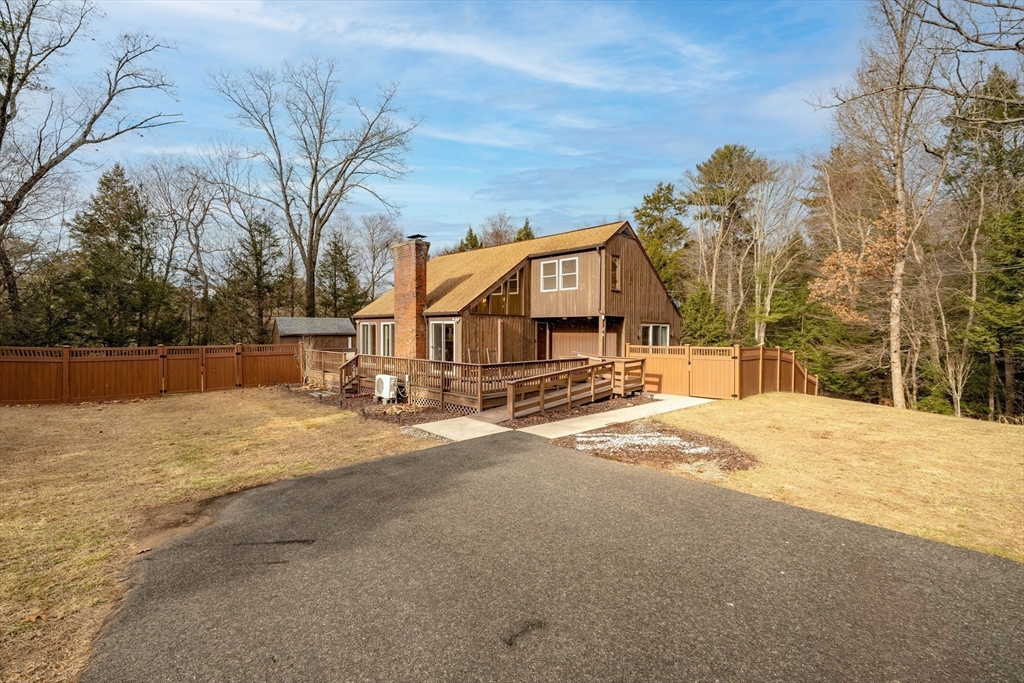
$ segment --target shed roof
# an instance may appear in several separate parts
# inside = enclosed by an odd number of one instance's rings
[[[274,320],[280,336],[309,336],[354,335],[356,331],[350,318],[323,318],[301,317],[278,317]]]
[[[437,257],[427,262],[427,303],[424,315],[441,315],[456,314],[485,293],[518,264],[529,257],[594,248],[605,243],[628,223],[624,220],[613,223],[561,233],[529,240]],[[356,313],[355,317],[392,316],[394,311],[393,291],[389,291]]]

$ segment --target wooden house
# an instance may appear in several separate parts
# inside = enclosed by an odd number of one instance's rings
[[[276,317],[273,326],[273,344],[296,344],[302,341],[311,348],[336,351],[355,350],[355,329],[351,320],[346,318]]]
[[[393,248],[395,288],[355,314],[358,351],[362,354],[472,363],[514,362],[572,357],[582,354],[617,357],[625,354],[625,344],[669,345],[679,342],[680,315],[628,221],[618,222],[519,242],[428,259],[429,244],[416,234]]]

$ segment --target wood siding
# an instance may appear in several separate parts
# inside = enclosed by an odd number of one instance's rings
[[[579,354],[596,355],[601,355],[598,321],[595,317],[571,320],[548,320],[551,327],[551,357],[556,359],[560,358],[575,357]]]
[[[599,251],[595,250],[532,259],[530,263],[530,315],[534,318],[551,318],[596,316],[600,314],[601,272]],[[576,290],[541,291],[541,263],[554,260],[562,260],[568,258],[577,258],[577,286]]]
[[[605,250],[604,266],[605,274],[603,280],[605,301],[603,314],[622,319],[622,343],[633,344],[641,343],[641,325],[647,323],[668,324],[670,328],[670,344],[678,344],[681,319],[672,301],[638,241],[620,233],[610,239]],[[620,256],[621,291],[611,291],[611,272],[612,256]]]
[[[532,320],[521,316],[481,314],[469,313],[463,316],[461,326],[461,361],[467,363],[523,362],[535,360],[536,352],[535,326]]]

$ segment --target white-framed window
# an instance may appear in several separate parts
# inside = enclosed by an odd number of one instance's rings
[[[439,361],[455,361],[455,325],[454,321],[432,321],[430,324],[430,360]]]
[[[611,255],[611,266],[610,287],[612,291],[621,291],[621,263],[620,256],[616,255]]]
[[[395,340],[394,336],[395,322],[388,322],[386,323],[381,323],[380,337],[381,343],[380,342],[381,355],[392,357],[395,355]]]
[[[561,290],[574,290],[578,288],[578,257],[570,257],[562,259],[541,262],[541,292],[551,292]]]
[[[641,327],[641,345],[656,346],[669,346],[669,341],[670,329],[669,325],[661,324],[643,324]]]
[[[540,264],[541,292],[548,292],[557,291],[559,278],[558,275],[558,261],[554,260],[550,261],[545,261]]]
[[[515,295],[519,294],[519,272],[517,271],[508,281],[508,295]]]
[[[578,258],[573,257],[571,258],[561,259],[559,263],[560,269],[560,290],[575,290],[578,286]]]
[[[359,353],[369,355],[376,355],[377,327],[376,323],[360,323],[360,330]]]

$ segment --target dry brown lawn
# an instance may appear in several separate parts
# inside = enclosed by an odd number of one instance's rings
[[[767,394],[739,401],[718,401],[664,415],[659,418],[672,426],[724,438],[757,457],[760,464],[750,470],[731,473],[717,485],[833,515],[1024,562],[1024,427],[927,414],[834,399],[788,394]]]
[[[204,499],[302,474],[348,465],[428,446],[436,443],[401,434],[398,427],[370,420],[279,389],[248,389],[111,404],[0,407],[0,681],[73,681],[86,662],[91,641],[126,586],[121,580],[127,564],[141,551],[168,535],[158,529],[197,520]]]

